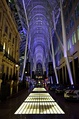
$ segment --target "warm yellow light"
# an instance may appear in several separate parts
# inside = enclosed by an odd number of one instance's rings
[[[5,50],[5,43],[4,41],[3,50]]]
[[[16,67],[18,67],[18,64],[16,64]]]
[[[50,95],[49,93],[30,93],[30,94],[26,99],[15,113],[16,114],[66,114],[64,112],[55,101]],[[42,88],[43,89],[37,88],[39,89],[35,88],[34,90],[46,90]]]
[[[20,107],[15,113],[16,114],[65,114],[63,110],[60,108],[56,102],[39,102],[41,103],[35,102],[27,102],[23,103]]]
[[[27,71],[24,72],[27,74]]]
[[[44,88],[34,88],[33,91],[46,91],[46,89]]]

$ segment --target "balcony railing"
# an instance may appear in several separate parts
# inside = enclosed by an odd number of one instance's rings
[[[7,58],[11,61],[15,63],[16,64],[17,64],[16,60],[9,54],[5,51],[4,52],[4,56]]]
[[[0,52],[3,52],[5,57],[8,58],[8,59],[16,64],[20,65],[20,63],[15,60],[10,54],[7,54],[9,53],[4,50],[3,51],[3,46],[4,45],[0,44]]]

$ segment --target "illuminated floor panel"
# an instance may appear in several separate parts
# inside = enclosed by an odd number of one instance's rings
[[[33,91],[46,91],[46,89],[44,88],[34,88]]]
[[[41,101],[45,102],[50,101],[54,101],[54,99],[49,97],[39,97],[41,98],[37,97],[29,97],[24,101],[32,101],[41,102]]]
[[[50,95],[49,93],[30,93],[29,95],[18,109],[15,113],[16,114],[66,114],[64,112],[55,101]],[[39,87],[39,92],[41,90]],[[37,88],[34,89],[37,90]]]
[[[34,101],[38,102],[42,102],[41,101],[45,102],[50,101],[55,101],[51,96],[47,97],[49,96],[39,96],[35,97],[37,96],[33,97],[29,96],[30,97],[27,97],[25,101],[29,101],[27,102],[31,101],[34,102],[32,101],[36,102]]]
[[[31,103],[33,102],[27,103],[29,102],[24,102],[20,107],[15,113],[16,114],[64,114],[63,110],[60,108],[56,102],[48,103],[50,102],[35,103],[37,102]]]
[[[50,94],[48,93],[30,93],[29,96],[32,97],[39,97],[37,96],[43,97],[41,96],[45,97],[46,96],[47,97],[48,96],[49,98]]]

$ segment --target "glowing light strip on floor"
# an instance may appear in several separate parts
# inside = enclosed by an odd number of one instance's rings
[[[66,114],[64,112],[60,107],[50,95],[49,93],[31,93],[25,100],[15,113],[16,114]]]
[[[44,102],[51,101],[56,101],[51,97],[47,97],[49,96],[45,97],[27,97],[25,101],[31,102],[30,101],[32,102],[33,101],[39,102],[44,101],[42,102],[46,101]]]
[[[30,93],[29,96],[32,97],[36,97],[40,96],[41,98],[41,96],[45,97],[46,96],[47,97],[48,96],[49,98],[50,94],[48,93]]]
[[[46,89],[44,88],[34,88],[33,91],[46,91]]]

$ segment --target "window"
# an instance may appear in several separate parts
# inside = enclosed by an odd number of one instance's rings
[[[63,52],[59,53],[59,60],[63,57],[63,53],[61,53]]]
[[[11,39],[11,31],[9,34],[9,39]]]
[[[2,75],[4,72],[4,65],[2,65]]]
[[[7,0],[10,2],[11,2],[11,0]]]
[[[13,50],[12,52],[12,58],[13,56]]]
[[[68,24],[66,27],[66,34],[70,34],[69,33],[70,28]]]
[[[5,26],[5,33],[8,33],[8,28],[9,27]]]
[[[77,35],[79,41],[79,25],[77,28]]]
[[[76,42],[76,36],[75,31],[72,35],[72,44],[74,45]]]
[[[68,42],[68,50],[70,50],[71,46],[71,41],[70,40],[72,39],[69,39]]]
[[[70,21],[70,28],[72,28],[74,24],[74,20],[73,16],[71,16]]]
[[[8,56],[9,54],[9,47],[8,49]]]
[[[75,10],[75,18],[77,19],[79,15],[79,4],[78,4]]]
[[[12,43],[14,44],[14,39],[13,37]]]
[[[7,67],[6,76],[7,74],[6,78],[8,79],[8,77],[9,67]]]
[[[4,41],[3,50],[5,50],[5,43]]]
[[[10,74],[12,77],[12,69],[11,67]]]

